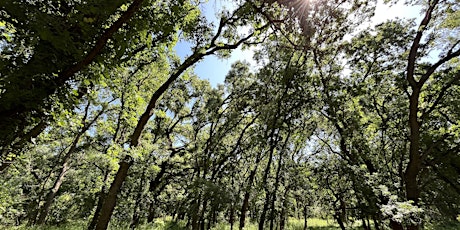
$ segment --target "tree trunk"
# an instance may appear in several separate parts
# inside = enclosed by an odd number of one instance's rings
[[[405,173],[405,180],[406,196],[407,200],[412,201],[413,205],[417,206],[420,192],[419,191],[418,180],[418,176],[422,165],[422,161],[420,151],[420,124],[418,120],[418,108],[420,89],[416,87],[412,87],[413,91],[410,98],[409,117],[410,136],[409,138],[410,142],[409,153],[409,161]],[[419,226],[416,224],[408,226],[408,230],[418,230]]]
[[[447,56],[440,60],[434,65],[428,68],[418,81],[414,76],[416,73],[417,55],[418,57],[419,48],[421,47],[420,42],[432,18],[432,14],[437,5],[440,1],[436,0],[434,1],[430,1],[429,5],[421,22],[414,38],[409,53],[406,74],[406,79],[412,90],[412,92],[409,98],[409,123],[410,133],[409,140],[410,144],[409,155],[409,159],[404,176],[406,192],[406,199],[413,202],[413,205],[418,206],[418,202],[420,194],[420,189],[418,183],[418,178],[422,165],[422,159],[420,150],[420,130],[423,120],[418,118],[419,106],[419,102],[421,90],[426,82],[439,66],[460,54],[460,50],[455,51],[458,53],[451,53],[452,49]],[[421,226],[418,224],[413,224],[407,227],[410,230],[418,230]],[[422,115],[423,117],[426,113]]]
[[[61,165],[62,163],[61,169],[59,175],[56,179],[52,188],[47,195],[46,200],[44,206],[40,210],[40,214],[36,224],[43,225],[45,221],[55,197],[58,192],[70,167],[69,163],[72,155],[76,150],[81,137],[103,113],[105,110],[105,108],[101,109],[90,122],[86,122],[89,112],[89,108],[91,104],[89,101],[85,108],[85,112],[82,120],[82,124],[84,124],[83,128],[78,132],[71,144],[63,159]]]
[[[38,210],[39,203],[39,199],[35,199],[29,203],[29,208],[30,206],[32,210],[28,215],[28,221],[26,226],[32,226],[35,222],[39,213],[39,208]]]
[[[366,222],[366,218],[362,218],[361,221],[362,221],[362,225],[364,230],[370,230],[370,228],[368,224]]]
[[[286,213],[287,203],[287,199],[285,199],[283,203],[283,206],[280,213],[280,230],[284,230],[285,229],[286,219]]]
[[[339,225],[341,229],[342,230],[346,230],[345,226],[340,213],[336,213],[335,218]]]
[[[229,212],[229,218],[230,230],[233,230],[233,227],[235,219],[235,210],[234,205],[232,202]]]
[[[287,215],[286,215],[288,208],[288,198],[290,187],[291,186],[286,186],[285,188],[285,192],[283,198],[283,202],[281,211],[280,216],[280,230],[284,230],[285,228],[286,221]]]
[[[283,214],[284,210],[283,209],[280,215],[280,230],[284,230],[285,229],[286,221],[286,216],[284,212]]]
[[[156,192],[157,188],[160,184],[161,181],[163,177],[166,172],[168,165],[167,161],[165,161],[161,163],[160,168],[161,168],[159,172],[157,174],[154,179],[150,181],[149,186],[149,192],[154,193]],[[149,223],[153,222],[155,210],[154,201],[151,201],[149,205],[147,221]],[[155,194],[152,195],[155,197]],[[159,192],[162,190],[158,191]]]
[[[307,230],[308,225],[307,221],[308,223],[308,207],[306,204],[303,209],[303,211],[304,225],[303,230]]]
[[[275,202],[277,197],[277,193],[280,183],[282,179],[281,174],[281,170],[283,162],[283,155],[281,154],[283,150],[282,150],[279,155],[278,165],[276,173],[275,183],[272,195],[270,207],[271,207],[270,218],[270,230],[273,230],[274,226],[275,219]],[[287,205],[286,201],[287,201],[286,197],[287,197],[289,189],[287,186],[283,197],[284,200],[282,209],[285,209],[284,205]],[[285,148],[290,136],[290,132],[286,139],[283,148],[284,150]],[[284,218],[284,214],[282,214],[280,218]]]
[[[275,150],[274,138],[272,134],[271,136],[271,144],[269,152],[269,156],[266,168],[265,169],[263,177],[262,184],[265,185],[265,191],[266,197],[261,215],[260,217],[258,229],[263,230],[264,228],[264,223],[266,218],[266,214],[268,210],[270,202],[270,197],[271,193],[270,192],[267,184],[268,178],[270,171],[273,158],[274,148]],[[272,133],[273,134],[274,133],[274,129],[273,128]]]
[[[106,230],[115,206],[116,204],[116,200],[118,193],[121,188],[123,183],[127,176],[128,171],[132,163],[131,157],[126,157],[124,161],[120,162],[120,166],[118,171],[112,183],[103,205],[101,209],[101,214],[99,218],[95,230]]]
[[[192,230],[198,230],[199,228],[199,221],[200,201],[201,203],[200,199],[196,200],[195,201],[195,208],[193,214],[192,212],[191,220],[191,224]]]
[[[263,207],[261,215],[259,221],[258,228],[259,230],[263,230],[264,228],[265,221],[266,217],[266,213],[267,213],[270,201],[270,191],[269,193],[268,188],[265,189],[266,197]]]
[[[131,229],[135,229],[138,225],[140,221],[140,210],[139,206],[140,206],[142,201],[144,188],[145,180],[145,172],[148,170],[144,169],[142,173],[141,178],[139,189],[135,200],[135,204],[132,218],[130,226]]]
[[[104,108],[90,123],[85,125],[81,131],[77,134],[65,156],[64,157],[59,175],[56,179],[53,186],[47,195],[46,200],[44,206],[40,209],[39,213],[40,213],[36,224],[40,225],[44,224],[50,208],[53,202],[55,197],[58,192],[70,167],[69,162],[73,153],[74,153],[77,148],[77,145],[81,137],[98,118],[104,110]],[[83,124],[87,118],[89,106],[89,102],[86,108],[85,113],[83,120]]]
[[[203,206],[200,213],[199,217],[200,227],[201,230],[205,230],[205,216],[207,209],[207,207],[208,199],[204,198]]]
[[[65,175],[67,172],[69,168],[68,162],[65,162],[63,166],[62,167],[61,171],[53,186],[53,187],[48,194],[44,205],[40,210],[40,214],[36,223],[36,224],[40,225],[44,224],[50,208],[58,191],[64,180]]]
[[[379,221],[374,215],[373,218],[374,226],[376,230],[380,230]],[[369,226],[370,228],[370,225]]]
[[[155,217],[155,208],[154,201],[151,201],[149,205],[148,215],[147,220],[148,223],[152,223]]]
[[[251,171],[250,174],[243,201],[241,210],[239,228],[240,230],[244,229],[245,224],[246,214],[248,210],[249,205],[250,191],[255,178],[256,170],[257,169],[255,169]]]
[[[107,194],[106,195],[105,189],[106,191],[106,183],[108,179],[109,173],[109,171],[107,170],[104,175],[103,185],[102,186],[100,192],[99,190],[98,198],[99,196],[98,200],[94,214],[92,220],[88,226],[88,230],[93,230],[95,227],[97,222],[100,215],[100,212],[102,208],[103,203]]]

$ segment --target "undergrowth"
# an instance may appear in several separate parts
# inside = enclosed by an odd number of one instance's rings
[[[0,230],[75,230],[87,230],[87,221],[80,220],[82,221],[72,221],[54,226],[44,225],[46,226],[29,226],[25,225],[17,226],[0,226]],[[186,222],[182,221],[173,221],[169,216],[164,218],[157,218],[154,223],[142,224],[135,229],[144,230],[181,230],[186,228]],[[307,222],[308,229],[313,230],[340,230],[339,226],[334,221],[315,218],[309,218]],[[460,222],[449,222],[445,223],[437,223],[427,224],[424,229],[429,230],[456,230],[460,229]],[[303,220],[292,218],[289,219],[284,230],[304,230],[304,224]],[[120,223],[112,222],[109,226],[109,230],[129,230],[129,223]],[[231,230],[229,223],[220,223],[210,229],[215,230]],[[255,223],[247,223],[244,230],[258,230],[258,225]],[[347,229],[354,230],[362,229],[358,223],[347,226]],[[238,229],[238,223],[234,223],[233,229]]]

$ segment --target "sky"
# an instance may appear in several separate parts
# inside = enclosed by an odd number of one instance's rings
[[[257,65],[253,58],[254,49],[244,50],[238,48],[232,52],[231,57],[227,59],[220,59],[215,56],[207,56],[195,66],[195,72],[200,78],[209,80],[212,86],[215,87],[219,84],[223,83],[226,75],[230,69],[231,64],[239,60],[248,62],[253,66]],[[371,25],[379,24],[390,19],[401,18],[420,18],[420,7],[405,6],[402,1],[398,1],[398,3],[392,6],[385,5],[382,0],[379,0],[376,9],[375,15],[372,20]],[[217,23],[216,12],[217,12],[224,7],[231,8],[228,2],[220,0],[210,0],[201,6],[202,11],[208,20]],[[190,43],[181,41],[176,45],[175,49],[178,55],[184,60],[186,56],[191,55]]]

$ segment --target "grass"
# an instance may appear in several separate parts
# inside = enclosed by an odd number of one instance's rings
[[[308,228],[308,229],[315,230],[338,230],[340,229],[338,225],[333,221],[331,220],[327,220],[316,218],[310,218],[307,220]],[[285,229],[288,230],[303,230],[304,222],[303,220],[293,218],[289,218]],[[230,230],[230,226],[226,223],[221,223],[216,226],[211,229],[213,230]],[[257,223],[247,223],[245,227],[245,230],[258,230],[258,226]],[[238,223],[235,223],[234,228],[234,229],[238,229]]]
[[[70,222],[55,226],[48,226],[50,225],[42,226],[30,226],[24,225],[7,227],[5,226],[0,226],[0,230],[35,230],[79,230],[86,229],[87,225],[87,221],[73,221],[71,222]]]
[[[73,221],[55,226],[28,226],[24,225],[12,227],[5,227],[0,226],[0,230],[47,230],[86,230],[87,226],[87,221]],[[154,221],[154,223],[140,225],[137,229],[142,230],[178,230],[185,229],[185,222],[176,222],[172,221],[171,217],[167,217],[163,218],[159,218]],[[319,230],[334,230],[339,229],[337,225],[334,224],[334,222],[316,218],[309,218],[307,224],[308,222],[308,229]],[[299,220],[294,218],[289,218],[288,222],[286,225],[286,230],[303,230],[303,220]],[[111,222],[109,229],[114,230],[129,230],[129,223],[115,223]],[[230,230],[229,224],[225,222],[216,225],[212,230]],[[257,230],[258,227],[257,223],[247,223],[245,229],[246,230]],[[234,223],[234,229],[238,229],[238,223]]]
[[[86,221],[80,220],[82,221],[74,221],[55,226],[28,226],[24,225],[13,227],[0,226],[0,230],[67,230],[86,230],[87,225]],[[137,229],[142,230],[178,230],[185,229],[185,222],[181,221],[177,222],[172,221],[171,217],[157,218],[154,223],[140,225]],[[307,222],[309,230],[340,230],[339,226],[334,221],[315,218],[309,218]],[[427,224],[424,229],[431,230],[436,230],[440,229],[447,230],[456,230],[460,229],[460,222],[448,222],[446,223],[441,223]],[[304,221],[302,220],[293,218],[289,218],[285,230],[303,230]],[[109,227],[110,230],[129,230],[129,223],[111,223]],[[230,230],[230,227],[228,223],[220,223],[211,229],[213,230]],[[258,226],[257,223],[247,223],[245,229],[246,230],[257,230]],[[353,229],[355,230],[360,229],[360,225],[357,223],[352,226],[348,226],[347,229]],[[238,223],[234,223],[234,229],[238,229]]]

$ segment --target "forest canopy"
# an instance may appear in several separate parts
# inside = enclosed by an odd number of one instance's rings
[[[404,1],[406,5],[420,9],[418,18],[410,18],[405,15],[376,24],[370,23],[379,4],[395,5],[399,1],[355,0],[220,0],[213,19],[205,12],[206,2],[194,0],[31,0],[27,1],[1,0],[0,5],[0,184],[0,228],[21,228],[72,225],[91,230],[139,228],[155,229],[165,221],[180,229],[307,229],[314,218],[333,222],[336,229],[443,229],[460,227],[460,2],[456,0]],[[253,65],[241,60],[233,63],[223,82],[214,87],[193,69],[197,64],[212,55],[225,60],[237,49],[254,49]],[[183,57],[177,55],[177,43],[190,44],[190,53]],[[220,66],[208,66],[211,72]]]

